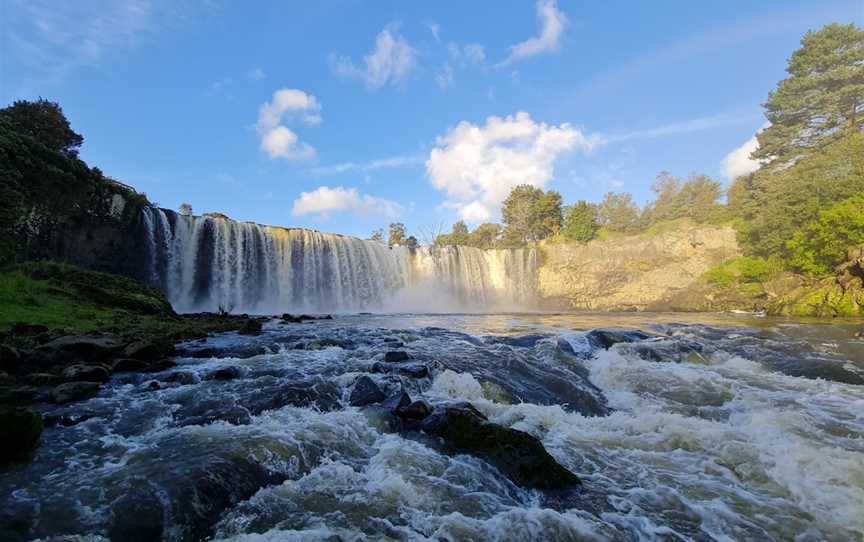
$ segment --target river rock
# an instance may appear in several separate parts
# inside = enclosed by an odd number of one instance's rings
[[[114,361],[112,365],[113,372],[117,373],[122,372],[141,372],[146,370],[150,366],[149,362],[140,359],[128,358],[122,358]]]
[[[288,384],[271,376],[263,376],[255,380],[255,394],[240,399],[241,403],[252,413],[256,415],[264,411],[275,410],[289,405],[304,408],[315,408],[322,411],[331,411],[339,408],[342,395],[342,389],[332,382],[318,378],[303,382],[292,382]]]
[[[245,335],[260,335],[262,331],[262,323],[258,320],[250,318],[246,320],[238,331],[238,334]]]
[[[77,382],[70,382],[56,386],[51,392],[51,398],[54,403],[60,404],[87,399],[94,396],[98,393],[100,386],[98,382],[81,381]]]
[[[370,376],[363,375],[356,380],[353,387],[350,395],[349,402],[352,406],[363,406],[380,402],[386,400],[386,395]]]
[[[122,353],[125,358],[130,358],[144,361],[153,362],[165,357],[169,353],[170,348],[164,345],[154,341],[144,340],[140,340],[129,344],[124,348]]]
[[[561,489],[574,487],[582,483],[577,476],[559,464],[545,449],[540,441],[530,434],[489,422],[485,416],[468,403],[457,403],[439,407],[419,425],[423,432],[441,438],[449,451],[456,453],[466,453],[477,456],[489,462],[516,484],[527,488],[546,489]]]
[[[403,351],[387,351],[384,356],[384,361],[388,363],[397,363],[406,361],[411,359],[407,352]]]
[[[106,366],[93,364],[88,365],[82,364],[77,364],[65,368],[62,372],[62,378],[67,381],[76,382],[107,382],[110,378],[110,371]]]
[[[63,379],[57,375],[49,373],[32,373],[23,378],[26,383],[32,386],[55,386],[62,383]]]
[[[393,394],[381,403],[381,407],[394,413],[399,409],[407,406],[411,404],[411,397],[405,392],[400,390],[400,392]]]
[[[21,354],[16,348],[4,344],[0,344],[0,370],[12,374],[17,373],[21,359]]]
[[[92,362],[104,361],[113,357],[123,349],[124,344],[112,335],[89,334],[91,335],[64,336],[39,346],[36,350],[36,354],[51,358],[58,363],[72,359],[77,359]]]
[[[412,420],[416,421],[423,420],[431,414],[433,409],[429,403],[422,399],[414,401],[407,405],[396,408],[394,413],[399,417],[408,420]]]
[[[109,521],[108,532],[109,539],[126,542],[149,542],[157,540],[163,540],[164,526],[164,513],[161,502],[152,490],[142,489],[124,492],[111,506],[111,516]]]
[[[424,378],[429,376],[429,370],[427,366],[419,363],[403,364],[376,362],[370,367],[369,371],[376,373],[394,373],[417,379]]]
[[[614,345],[620,343],[630,343],[645,340],[652,336],[637,330],[597,329],[587,333],[585,336],[588,341],[594,348],[607,350]]]
[[[206,376],[206,380],[219,380],[224,381],[237,379],[243,376],[243,372],[239,367],[233,366],[228,366],[215,370]]]
[[[13,405],[26,405],[34,402],[38,400],[42,394],[41,390],[37,387],[29,385],[19,386],[4,387],[0,388],[0,404]]]
[[[43,427],[42,419],[39,414],[30,410],[7,407],[0,407],[0,442],[4,443],[0,447],[0,466],[26,458],[37,446]]]

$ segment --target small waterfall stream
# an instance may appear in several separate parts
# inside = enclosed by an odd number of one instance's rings
[[[276,313],[286,311],[346,312],[368,310],[445,312],[449,311],[514,310],[532,308],[535,296],[537,259],[535,249],[480,250],[472,247],[389,247],[380,243],[304,229],[289,229],[235,221],[218,215],[186,216],[158,208],[144,208],[142,219],[148,253],[146,279],[164,289],[175,308],[182,312],[225,309],[236,312]]]

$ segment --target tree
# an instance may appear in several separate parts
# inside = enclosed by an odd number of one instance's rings
[[[676,218],[680,210],[678,198],[682,188],[681,180],[667,171],[661,171],[658,175],[651,187],[652,191],[656,194],[655,200],[646,208],[645,213],[646,219],[648,223],[655,223]]]
[[[534,232],[535,210],[537,203],[543,195],[542,190],[530,185],[519,185],[513,188],[503,204],[502,211],[503,220],[505,225],[505,236],[509,242],[520,244],[535,240]]]
[[[589,203],[581,199],[575,204],[566,208],[564,222],[562,232],[565,237],[569,239],[584,243],[590,241],[595,237],[599,227],[597,215],[597,206]]]
[[[791,75],[779,83],[764,105],[770,125],[757,135],[759,146],[752,157],[784,164],[838,138],[844,132],[859,132],[864,126],[864,32],[854,24],[830,24],[815,32],[808,32],[801,41],[801,47],[792,54],[786,71]]]
[[[380,228],[373,231],[370,237],[370,240],[378,242],[383,243],[384,239],[384,233],[383,229]]]
[[[449,239],[449,243],[453,245],[463,245],[467,244],[469,233],[468,227],[464,221],[460,220],[453,225]]]
[[[554,191],[546,192],[530,185],[519,185],[512,190],[503,204],[502,213],[505,226],[504,234],[509,243],[522,244],[527,242],[541,240],[560,231],[562,221],[561,200],[560,194]]]
[[[389,234],[388,245],[392,246],[397,245],[403,244],[407,234],[404,224],[400,223],[391,223],[389,226]]]
[[[683,185],[675,199],[671,219],[683,217],[688,217],[698,222],[704,222],[713,216],[719,208],[718,200],[722,197],[723,191],[721,183],[715,181],[706,175],[691,175],[687,182]]]
[[[492,223],[485,223],[480,225],[469,235],[468,244],[481,249],[489,249],[495,247],[501,234],[502,227],[498,224]]]
[[[792,264],[794,268],[808,274],[819,276],[828,274],[846,260],[848,249],[864,245],[864,194],[859,193],[821,212],[818,219],[797,232],[788,245],[792,252]]]
[[[543,239],[556,234],[560,231],[562,223],[562,197],[557,191],[549,191],[542,195],[535,204],[533,226],[532,228],[535,239]]]
[[[183,202],[180,206],[179,205],[178,211],[180,215],[186,216],[190,216],[194,213],[193,212],[192,206],[188,203]]]
[[[19,133],[33,138],[50,149],[71,158],[77,157],[79,148],[83,143],[83,136],[73,131],[60,106],[56,103],[41,98],[34,102],[22,100],[15,101],[12,105],[0,110],[0,120],[6,121],[11,129]]]
[[[607,229],[611,231],[626,233],[637,231],[640,214],[638,207],[629,193],[620,193],[608,192],[599,205],[598,210],[598,216],[600,224]]]

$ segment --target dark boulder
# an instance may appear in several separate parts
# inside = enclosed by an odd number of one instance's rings
[[[289,384],[269,376],[265,376],[256,380],[255,393],[251,396],[240,399],[243,405],[251,412],[256,415],[262,412],[270,410],[276,410],[289,405],[304,408],[313,408],[323,411],[330,411],[339,408],[342,395],[342,389],[332,382],[318,378],[303,382],[293,382]]]
[[[386,399],[386,395],[370,376],[363,375],[356,380],[353,387],[350,395],[349,402],[352,406],[363,406],[381,402]]]
[[[161,343],[156,341],[140,340],[128,344],[123,350],[123,357],[152,362],[163,358],[170,353],[172,348],[170,345]]]
[[[793,359],[783,363],[779,364],[777,368],[783,373],[791,376],[812,379],[819,379],[855,385],[864,385],[864,376],[858,373],[845,368],[841,363],[835,361],[821,360],[797,359]]]
[[[169,383],[176,383],[182,385],[193,385],[200,382],[200,378],[193,373],[181,371],[173,372],[160,379],[164,382]]]
[[[43,394],[39,388],[34,386],[15,386],[11,387],[4,387],[0,388],[0,404],[13,405],[27,405],[39,400]]]
[[[21,353],[15,348],[4,344],[0,344],[0,370],[14,375],[18,370],[21,359]]]
[[[113,372],[117,373],[124,372],[142,372],[147,370],[150,365],[149,361],[144,361],[140,359],[128,358],[122,358],[114,361],[112,365]]]
[[[483,415],[467,402],[440,407],[422,421],[420,428],[423,432],[442,438],[447,450],[454,453],[465,453],[477,456],[487,461],[518,485],[529,488],[544,489],[561,489],[574,487],[582,483],[577,476],[559,464],[545,449],[540,441],[530,434],[489,422]]]
[[[62,378],[67,381],[72,382],[99,382],[103,383],[109,381],[111,373],[110,369],[103,365],[99,364],[77,364],[65,368],[62,372]]]
[[[416,363],[406,364],[401,364],[377,362],[368,369],[372,372],[377,373],[398,374],[417,379],[424,378],[429,376],[429,368],[425,365]]]
[[[411,404],[411,397],[405,392],[400,390],[400,392],[393,394],[381,403],[381,407],[394,413],[399,409],[407,406]]]
[[[585,336],[591,346],[597,349],[608,349],[616,344],[623,343],[630,343],[645,340],[651,338],[652,336],[637,330],[597,329],[596,329],[587,333]]]
[[[100,386],[98,382],[79,381],[81,382],[69,382],[55,387],[51,392],[51,398],[54,403],[61,404],[87,399],[94,396],[98,393]]]
[[[630,351],[643,360],[655,362],[696,363],[704,362],[705,360],[702,354],[703,348],[701,344],[691,341],[671,339],[660,339],[648,341],[640,342],[629,346]]]
[[[63,379],[59,376],[49,373],[31,373],[22,379],[29,385],[34,386],[49,386],[53,387],[62,383]]]
[[[15,461],[26,459],[32,451],[36,449],[43,427],[43,421],[39,414],[30,410],[7,407],[0,407],[0,442],[4,443],[0,447],[0,466]]]
[[[178,426],[206,425],[218,421],[224,421],[234,425],[248,425],[251,421],[251,415],[248,409],[238,404],[207,400],[193,405],[180,411],[175,414]]]
[[[39,356],[47,358],[56,363],[62,363],[71,360],[81,360],[91,362],[106,361],[122,351],[124,344],[116,337],[112,335],[92,334],[88,335],[64,336],[39,346],[34,353]]]
[[[384,361],[388,363],[397,363],[406,361],[411,359],[407,352],[403,351],[387,351],[384,356]]]
[[[173,368],[178,364],[174,360],[166,358],[166,359],[159,360],[148,364],[142,371],[143,372],[152,373],[164,371]]]
[[[245,335],[260,335],[262,331],[262,324],[259,320],[250,318],[246,320],[238,331],[238,334]]]
[[[206,376],[206,380],[219,380],[224,381],[237,379],[243,376],[243,372],[239,367],[233,366],[228,366],[215,370]]]
[[[129,542],[149,542],[163,539],[164,529],[164,514],[162,503],[152,490],[138,489],[125,492],[112,503],[107,535],[108,534],[110,540]]]
[[[418,421],[424,419],[430,415],[433,409],[429,403],[422,399],[414,401],[407,405],[396,408],[394,414],[402,419]]]

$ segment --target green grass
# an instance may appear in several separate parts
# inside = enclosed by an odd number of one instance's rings
[[[68,265],[51,262],[29,262],[0,269],[0,340],[4,336],[13,342],[25,339],[13,337],[9,331],[16,324],[40,324],[48,327],[52,335],[83,333],[98,331],[130,336],[155,338],[173,342],[205,336],[208,332],[218,332],[238,329],[246,319],[242,317],[198,316],[177,316],[161,291],[126,277],[90,271]]]

